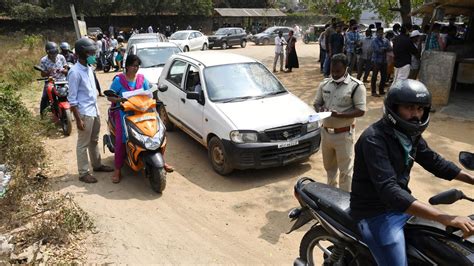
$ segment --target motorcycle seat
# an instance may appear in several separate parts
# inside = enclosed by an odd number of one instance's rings
[[[302,190],[305,193],[314,201],[323,212],[350,231],[346,233],[349,233],[359,238],[359,231],[357,228],[357,221],[353,219],[350,215],[350,193],[328,185],[322,183],[316,182],[312,182],[305,185]]]

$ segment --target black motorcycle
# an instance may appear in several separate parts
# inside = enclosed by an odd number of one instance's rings
[[[111,48],[110,48],[105,52],[103,54],[101,60],[101,66],[102,70],[106,73],[110,71],[113,66],[116,72],[118,70],[118,66],[115,65],[114,56],[115,49]]]
[[[299,248],[299,257],[295,260],[294,265],[313,265],[317,264],[330,265],[377,265],[367,246],[363,241],[356,226],[357,222],[349,215],[350,193],[315,181],[309,178],[304,177],[298,180],[294,188],[295,195],[301,206],[290,211],[289,216],[295,222],[288,234],[315,219],[315,223],[302,239]],[[465,241],[462,237],[462,231],[456,228],[446,227],[438,223],[413,216],[404,227],[406,241],[408,265],[474,265],[474,245],[472,236]],[[459,190],[451,189],[432,197],[429,201],[431,205],[444,204],[451,204],[461,199],[474,201]],[[474,153],[461,152],[458,157],[462,165],[468,169],[474,170]],[[474,214],[469,217],[474,220]],[[318,255],[318,249],[323,253]]]

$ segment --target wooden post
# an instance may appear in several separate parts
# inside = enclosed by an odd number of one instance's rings
[[[77,39],[80,39],[81,37],[78,24],[77,18],[75,10],[74,4],[70,4],[71,15],[72,15],[74,27],[75,28],[76,36]]]

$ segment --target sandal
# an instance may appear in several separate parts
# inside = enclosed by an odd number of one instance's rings
[[[174,172],[174,168],[168,164],[166,162],[164,165],[164,170],[168,173]]]
[[[90,174],[85,174],[87,175],[81,176],[80,175],[79,180],[86,183],[96,183],[97,181],[97,179]]]
[[[118,176],[114,176],[116,175],[112,176],[112,183],[116,184],[119,183],[120,183],[121,179],[120,175]]]

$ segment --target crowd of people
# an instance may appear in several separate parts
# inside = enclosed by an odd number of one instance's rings
[[[425,51],[445,51],[451,46],[461,43],[465,32],[465,28],[457,27],[453,17],[447,26],[437,23],[425,26],[422,30],[418,25],[406,25],[394,24],[391,30],[383,29],[380,23],[372,24],[363,32],[359,31],[360,26],[356,20],[350,20],[348,26],[334,18],[331,23],[325,26],[325,31],[319,36],[320,52],[320,62],[321,72],[325,77],[329,77],[332,55],[340,53],[346,54],[348,61],[348,73],[357,72],[357,79],[363,78],[363,82],[367,82],[370,75],[371,96],[378,97],[385,94],[385,88],[387,83],[396,81],[398,79],[417,79],[421,63],[421,54]],[[377,82],[379,78],[378,91]]]

